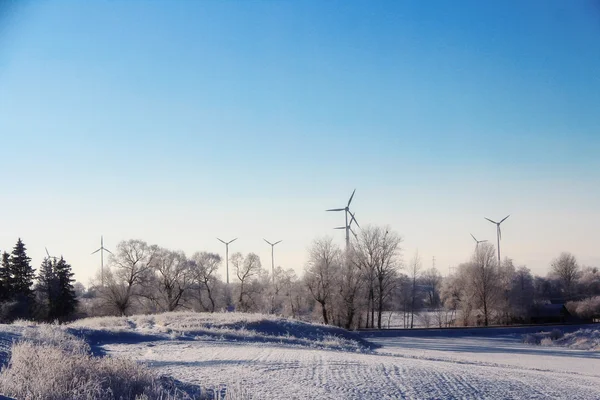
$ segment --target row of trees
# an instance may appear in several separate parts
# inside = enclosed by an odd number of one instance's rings
[[[17,318],[33,318],[41,320],[64,320],[74,316],[79,296],[81,315],[127,315],[132,313],[189,310],[212,312],[224,310],[272,313],[346,327],[383,327],[390,324],[392,316],[403,327],[430,326],[509,324],[530,322],[537,306],[551,302],[567,302],[573,313],[586,318],[600,315],[600,272],[597,268],[580,267],[573,255],[565,252],[552,262],[550,273],[546,277],[534,276],[528,268],[516,265],[508,258],[498,264],[493,244],[480,244],[469,261],[458,265],[455,273],[443,278],[435,268],[424,270],[418,252],[407,263],[402,260],[401,237],[388,227],[369,226],[363,229],[352,241],[349,250],[340,248],[331,238],[318,238],[308,247],[308,259],[301,278],[291,269],[276,268],[272,273],[262,267],[261,259],[255,253],[234,253],[230,258],[234,283],[224,284],[218,273],[223,261],[219,254],[199,251],[190,256],[139,240],[122,241],[117,245],[104,274],[99,274],[87,292],[76,290],[70,265],[62,258],[45,258],[36,277],[23,243],[19,240],[11,254],[3,253],[0,268],[0,318],[5,321]]]
[[[35,274],[35,270],[31,265],[31,260],[27,255],[25,244],[19,238],[11,253],[3,252],[0,267],[0,322],[8,322],[20,318],[48,321],[69,319],[75,312],[77,303],[71,266],[61,257],[60,259],[47,257],[43,260],[37,278]]]
[[[597,269],[579,267],[574,256],[563,253],[551,264],[551,271],[546,277],[534,276],[526,266],[517,266],[508,258],[498,264],[494,246],[489,244],[479,245],[470,260],[457,266],[455,273],[445,278],[434,268],[424,270],[418,253],[405,263],[401,256],[401,236],[387,227],[370,226],[363,229],[352,241],[348,252],[335,244],[331,238],[318,238],[310,246],[303,276],[299,278],[292,269],[276,268],[273,275],[263,268],[259,257],[253,253],[246,254],[236,253],[230,257],[234,279],[230,285],[225,284],[217,273],[223,261],[217,253],[196,252],[190,258],[182,252],[167,249],[138,240],[124,241],[118,244],[103,278],[99,276],[87,294],[86,304],[88,313],[122,315],[138,312],[172,311],[182,309],[201,311],[234,310],[245,312],[274,313],[346,327],[383,327],[390,324],[391,315],[401,316],[401,325],[408,328],[416,326],[482,325],[530,322],[536,306],[554,301],[584,300],[600,294],[600,274]],[[589,315],[596,302],[587,299],[586,304],[572,303],[570,308],[575,310],[578,306]]]

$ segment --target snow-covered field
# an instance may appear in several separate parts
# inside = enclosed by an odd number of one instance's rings
[[[482,399],[600,399],[600,352],[528,345],[521,342],[523,331],[518,329],[454,330],[444,334],[434,331],[365,332],[354,334],[321,325],[306,324],[264,316],[189,314],[81,321],[71,327],[88,336],[93,345],[110,355],[130,358],[148,363],[159,371],[191,385],[234,387],[254,399]],[[365,339],[379,347],[371,349]]]

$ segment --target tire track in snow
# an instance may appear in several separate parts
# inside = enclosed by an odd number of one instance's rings
[[[182,381],[196,384],[213,385],[241,382],[247,391],[260,399],[397,399],[438,399],[443,398],[486,399],[539,399],[543,398],[576,399],[600,398],[600,378],[555,372],[515,368],[499,365],[483,365],[479,363],[453,362],[449,360],[433,360],[381,354],[366,354],[297,348],[282,346],[222,343],[196,341],[174,342],[155,342],[151,352],[147,351],[146,344],[120,345],[107,345],[106,349],[111,353],[152,363],[160,372],[169,374]]]

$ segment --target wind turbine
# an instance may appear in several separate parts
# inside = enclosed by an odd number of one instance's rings
[[[104,251],[109,252],[107,253],[113,254],[112,252],[107,249],[103,246],[103,236],[101,236],[101,244],[100,248],[93,252],[92,255],[98,252],[100,252],[101,256],[101,281],[103,287],[104,285],[104,266],[103,257]]]
[[[47,247],[45,247],[45,249],[47,256],[48,259],[54,259],[55,263],[57,259],[57,257],[53,256],[52,255],[51,257],[48,251]]]
[[[217,238],[220,242],[224,243],[226,247],[226,266],[227,284],[229,284],[229,272],[228,263],[229,259],[228,254],[228,247],[230,243],[231,243],[238,239],[236,237],[228,242],[226,242],[224,241],[219,238]]]
[[[486,217],[484,217],[484,218],[492,223],[496,224],[497,228],[497,233],[498,253],[498,257],[499,265],[501,262],[500,249],[501,231],[500,224],[506,220],[510,215],[507,216],[499,222],[494,221]]]
[[[478,240],[473,236],[475,235],[470,234],[473,239],[475,240],[476,244],[476,250],[478,247],[479,243],[483,243],[488,241],[486,240]]]
[[[263,238],[264,241],[270,245],[271,245],[272,251],[272,274],[273,284],[275,279],[274,272],[274,246],[283,241],[281,240],[280,240],[274,243],[272,243]]]
[[[349,235],[351,231],[356,238],[356,233],[352,230],[351,225],[354,221],[359,228],[360,227],[356,219],[354,214],[350,211],[349,207],[353,199],[356,190],[355,188],[352,194],[347,203],[346,207],[343,208],[329,209],[325,211],[330,212],[345,211],[345,226],[333,228],[336,229],[344,229],[346,232],[345,238],[346,240],[346,248],[348,251],[350,238]],[[348,222],[348,215],[350,215],[350,222]]]

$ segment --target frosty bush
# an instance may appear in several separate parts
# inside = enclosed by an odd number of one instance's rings
[[[553,329],[550,333],[550,339],[552,340],[556,340],[562,338],[564,335],[562,331],[558,329]]]
[[[165,389],[154,374],[146,367],[133,361],[108,357],[100,358],[92,356],[86,343],[54,326],[48,325],[29,329],[24,334],[24,340],[12,345],[10,363],[0,371],[0,393],[20,399],[31,400],[50,400],[69,399],[84,400],[99,399],[103,400],[122,399],[167,399],[184,398],[183,394],[178,395]]]
[[[547,337],[545,338],[543,338],[540,343],[543,346],[552,346],[553,344],[553,342],[551,338]]]
[[[539,339],[536,335],[532,334],[525,334],[524,336],[523,334],[522,342],[526,344],[535,345],[539,344],[540,343]]]

